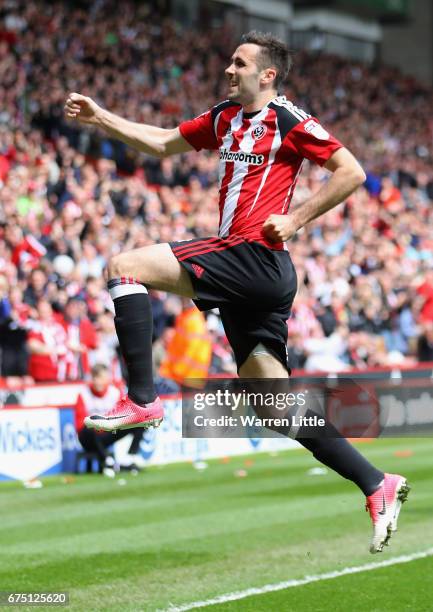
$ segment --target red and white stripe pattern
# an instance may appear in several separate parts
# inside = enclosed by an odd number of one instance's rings
[[[229,234],[229,230],[232,222],[234,213],[238,203],[243,182],[249,171],[249,165],[246,163],[237,163],[234,161],[225,161],[220,159],[219,175],[220,179],[220,223],[219,236],[223,237]],[[222,148],[235,152],[242,150],[244,152],[248,153],[252,152],[255,144],[251,133],[254,126],[253,124],[243,120],[243,114],[240,110],[230,123],[230,131],[223,137],[222,144]]]
[[[268,177],[273,164],[274,164],[276,154],[279,149],[281,145],[281,135],[279,129],[274,129],[273,139],[270,150],[266,167],[262,175],[259,188],[258,189],[255,197],[250,209],[247,214],[247,218],[250,216],[261,194],[263,188]]]
[[[219,237],[242,236],[245,240],[258,241],[274,249],[282,249],[284,244],[270,244],[262,232],[264,223],[270,214],[284,214],[288,210],[303,160],[306,158],[323,165],[336,150],[343,146],[320,126],[318,122],[307,113],[295,106],[282,95],[272,100],[256,114],[246,114],[240,105],[226,101],[194,119],[182,123],[179,128],[184,138],[197,149],[220,149],[219,178],[220,191],[219,204],[220,217]]]
[[[147,294],[148,292],[145,286],[132,277],[120,277],[108,281],[108,287],[110,295],[113,300],[126,295],[139,294]]]
[[[238,109],[234,117],[232,107],[224,111],[219,115],[231,115],[230,121],[221,119],[215,123],[216,132],[220,142],[220,151],[251,153],[261,157],[263,161],[260,165],[236,160],[228,162],[221,154],[219,167],[220,183],[220,222],[219,237],[226,237],[240,234],[245,238],[266,243],[261,232],[264,221],[271,213],[280,213],[283,207],[287,210],[287,206],[290,200],[302,160],[293,160],[293,164],[288,164],[282,152],[282,137],[278,124],[276,111],[266,106],[257,114],[250,118],[245,118],[242,111]],[[266,133],[259,139],[255,139],[254,134],[261,127]],[[281,249],[282,245],[272,245],[273,248]]]
[[[281,212],[281,214],[284,214],[288,212],[289,205],[293,196],[294,190],[296,186],[297,182],[298,179],[302,169],[303,162],[302,162],[299,167],[297,172],[293,180],[293,181],[289,187],[286,198],[285,198]]]

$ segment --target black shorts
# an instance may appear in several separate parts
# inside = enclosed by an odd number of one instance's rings
[[[214,237],[169,243],[173,253],[181,264],[189,273],[197,297],[194,301],[197,307],[202,311],[219,308],[224,329],[235,354],[238,370],[255,347],[261,343],[287,367],[287,321],[297,288],[296,272],[288,252],[272,250],[256,242],[249,242],[239,237],[219,238]]]

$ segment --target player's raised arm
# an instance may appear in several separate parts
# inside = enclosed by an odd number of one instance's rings
[[[324,166],[333,173],[329,180],[321,189],[295,210],[285,215],[270,215],[263,226],[263,230],[267,237],[276,242],[289,240],[300,228],[323,214],[346,199],[351,193],[365,181],[365,173],[356,159],[346,148],[342,147],[333,153]]]
[[[111,137],[120,140],[126,144],[144,153],[161,158],[171,155],[189,151],[194,148],[183,138],[178,128],[168,129],[134,122],[123,118],[100,107],[92,98],[76,93],[70,93],[66,101],[64,111],[67,118],[79,121],[80,123],[97,126],[102,129]]]

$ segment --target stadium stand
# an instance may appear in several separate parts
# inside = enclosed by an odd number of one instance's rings
[[[27,2],[20,0],[3,5],[0,14],[0,318],[1,376],[26,377],[35,354],[35,339],[58,347],[51,375],[56,379],[82,376],[105,355],[116,376],[120,376],[110,301],[101,273],[110,254],[153,243],[210,235],[217,229],[217,158],[204,152],[158,161],[142,155],[92,129],[82,129],[62,117],[66,93],[77,90],[114,112],[137,121],[172,127],[185,118],[197,115],[224,97],[224,72],[228,51],[235,42],[229,29],[188,31],[166,17],[146,14],[150,7],[126,1],[113,19],[109,2],[94,2],[88,11],[69,3]],[[349,200],[300,232],[289,246],[299,277],[299,291],[289,325],[289,351],[292,366],[324,370],[414,363],[433,358],[433,239],[432,92],[394,69],[380,66],[371,67],[320,53],[297,52],[285,94],[314,115],[354,152],[367,171],[367,181]],[[156,353],[163,360],[166,332],[181,308],[180,299],[153,291]],[[211,371],[234,371],[219,319],[213,313],[209,320],[214,348]],[[326,180],[326,170],[305,163],[293,204],[297,206]],[[67,314],[72,298],[77,313]],[[54,359],[49,349],[43,356]]]

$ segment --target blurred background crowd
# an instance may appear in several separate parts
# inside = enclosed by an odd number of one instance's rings
[[[87,11],[69,3],[14,0],[0,6],[0,322],[1,376],[26,380],[82,380],[96,363],[108,365],[114,379],[122,377],[110,300],[102,274],[109,255],[158,242],[212,235],[217,231],[217,156],[209,152],[195,152],[161,161],[144,156],[92,128],[84,128],[63,119],[63,107],[67,94],[73,90],[92,97],[101,105],[131,120],[169,127],[202,112],[225,97],[224,68],[237,42],[229,27],[191,32],[153,11],[149,20],[149,5],[122,1],[122,11],[110,11],[111,3],[98,0]],[[299,277],[299,290],[288,326],[291,367],[328,371],[433,361],[433,225],[432,92],[395,69],[369,66],[319,52],[298,52],[283,94],[316,117],[359,158],[367,174],[367,182],[343,204],[300,231],[288,246]],[[153,290],[155,374],[159,375],[179,319],[189,306],[179,298]],[[209,373],[235,372],[234,360],[217,313],[210,312],[202,335],[211,348]],[[305,162],[292,205],[297,207],[327,180],[328,171]]]

